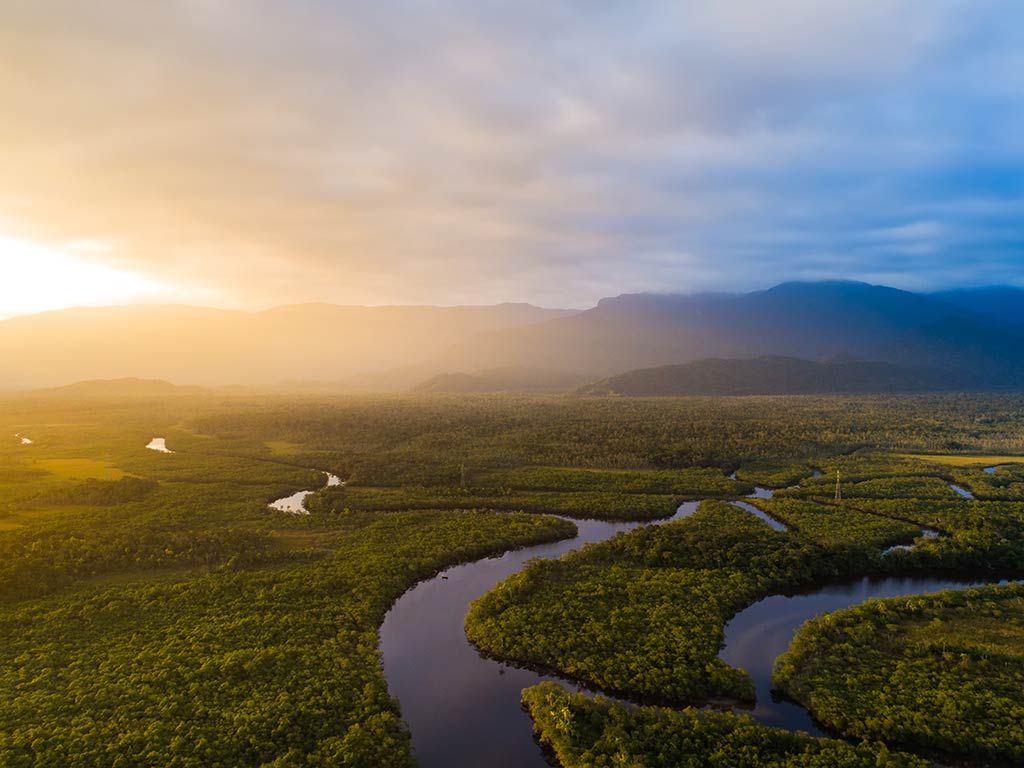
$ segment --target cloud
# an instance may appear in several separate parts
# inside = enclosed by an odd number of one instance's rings
[[[182,0],[157,3],[48,1],[13,3],[0,26],[0,220],[5,234],[50,242],[93,241],[118,245],[90,258],[165,281],[204,287],[252,306],[310,299],[360,303],[527,300],[575,306],[622,291],[758,288],[788,277],[864,277],[928,287],[953,279],[980,283],[1018,280],[1021,272],[1022,112],[1019,96],[1023,12],[1012,2],[900,0],[837,4],[798,0],[698,3],[543,0],[503,3],[457,0],[402,0],[391,3],[247,0]]]

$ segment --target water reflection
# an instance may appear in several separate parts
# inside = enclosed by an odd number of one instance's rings
[[[950,484],[950,488],[963,498],[970,499],[975,499],[974,494],[968,490],[958,485],[954,484]]]
[[[532,722],[519,703],[522,689],[546,680],[562,679],[508,666],[481,656],[466,638],[463,623],[470,603],[522,568],[530,558],[557,558],[588,543],[596,543],[633,529],[643,523],[577,520],[578,536],[573,539],[535,546],[452,568],[404,593],[388,614],[380,631],[380,646],[390,694],[399,699],[402,717],[410,727],[416,759],[422,768],[477,765],[493,768],[545,767],[549,766],[532,737]],[[678,520],[693,514],[700,502],[685,502],[669,520]]]
[[[168,454],[175,453],[167,448],[165,438],[161,437],[154,437],[145,447],[148,449],[159,452]]]
[[[825,735],[802,706],[780,699],[774,691],[771,678],[776,658],[787,650],[797,630],[804,622],[821,614],[856,605],[870,598],[898,597],[955,588],[982,586],[988,582],[929,577],[866,578],[825,586],[809,594],[790,596],[777,595],[766,598],[740,612],[726,625],[724,646],[718,656],[729,665],[745,669],[751,676],[756,687],[757,703],[751,714],[762,723],[792,730],[802,730],[815,735]]]
[[[310,515],[309,511],[305,508],[305,501],[307,497],[317,492],[318,488],[314,490],[305,490],[297,492],[291,495],[274,501],[269,504],[270,507],[283,512],[294,515]],[[327,472],[322,473],[327,477],[326,487],[338,486],[343,484],[339,477]]]
[[[534,740],[532,722],[519,704],[522,689],[550,679],[580,691],[581,687],[556,676],[515,668],[481,656],[464,635],[464,619],[470,603],[516,572],[531,558],[556,558],[587,543],[599,542],[642,525],[634,522],[621,522],[575,521],[579,532],[575,539],[536,546],[452,568],[406,591],[387,615],[380,632],[380,650],[390,693],[399,700],[402,716],[411,729],[415,757],[423,768],[459,765],[485,765],[491,768],[548,767],[548,763]],[[822,735],[805,709],[773,693],[771,676],[776,658],[787,649],[798,627],[810,618],[878,597],[896,597],[982,583],[929,577],[867,578],[822,587],[807,595],[769,597],[740,612],[727,624],[721,658],[728,664],[748,670],[755,684],[758,702],[750,714],[765,724]],[[786,527],[747,502],[732,502],[779,530]],[[685,502],[670,521],[693,515],[701,502]],[[758,487],[749,498],[771,498],[773,491]],[[925,530],[923,536],[935,535],[935,531]]]

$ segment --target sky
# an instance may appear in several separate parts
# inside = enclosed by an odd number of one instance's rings
[[[790,279],[856,278],[915,290],[1024,281],[1024,5],[1010,0],[707,1],[627,0],[332,0],[103,0],[4,0],[0,13],[0,317],[78,304],[154,301],[251,308],[310,301],[350,304],[475,304],[514,301],[579,308],[619,293],[757,289]]]

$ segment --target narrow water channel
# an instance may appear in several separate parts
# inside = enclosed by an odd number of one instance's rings
[[[289,496],[270,502],[269,506],[279,511],[294,515],[310,515],[309,511],[305,508],[305,501],[307,497],[317,492],[322,489],[307,490],[299,491]],[[325,487],[339,486],[344,484],[342,480],[337,476],[328,472],[323,472],[327,479]]]
[[[533,737],[532,720],[520,707],[521,690],[545,680],[567,681],[507,665],[481,656],[465,637],[464,620],[470,603],[519,570],[532,558],[557,558],[587,543],[599,542],[642,525],[635,522],[618,523],[589,520],[574,521],[579,531],[576,538],[512,551],[500,556],[453,567],[407,591],[393,606],[380,630],[380,646],[390,693],[399,700],[402,716],[411,729],[415,757],[422,768],[476,765],[492,768],[541,768],[548,765]],[[685,502],[669,520],[677,520],[695,513],[700,502]]]
[[[757,700],[756,707],[746,712],[762,723],[795,731],[802,730],[817,736],[829,735],[820,729],[802,706],[780,698],[774,690],[772,676],[775,660],[787,650],[796,632],[804,622],[819,615],[856,605],[872,598],[898,597],[957,588],[986,585],[990,582],[918,576],[913,577],[862,578],[816,588],[813,592],[791,596],[776,595],[765,598],[738,613],[726,626],[724,644],[719,657],[729,665],[745,669],[755,684]]]
[[[578,684],[558,677],[513,667],[482,656],[464,635],[464,619],[470,603],[522,568],[530,558],[556,558],[587,543],[602,541],[641,525],[587,520],[575,521],[579,532],[575,539],[531,547],[449,569],[413,587],[400,598],[387,615],[380,632],[380,649],[390,693],[400,701],[402,717],[410,727],[415,757],[422,768],[439,768],[457,765],[484,765],[494,768],[544,767],[549,765],[533,737],[532,721],[519,704],[522,689],[550,679],[581,691]],[[787,649],[797,629],[810,618],[876,598],[895,597],[984,584],[980,582],[923,576],[896,578],[862,578],[820,587],[801,595],[768,597],[738,613],[728,624],[720,657],[729,664],[747,670],[756,685],[757,705],[748,713],[767,725],[825,735],[802,706],[780,699],[773,691],[771,678],[775,659]],[[733,502],[778,530],[786,527],[748,502]],[[700,502],[686,502],[667,522],[694,514]],[[773,491],[757,488],[750,498],[770,498]],[[969,491],[954,489],[968,499]]]

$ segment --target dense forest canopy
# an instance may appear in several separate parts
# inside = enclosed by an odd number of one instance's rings
[[[0,762],[14,766],[158,763],[180,765],[411,765],[408,734],[382,677],[376,649],[377,630],[390,603],[409,586],[447,565],[527,544],[572,536],[574,523],[544,514],[648,520],[670,514],[683,499],[707,499],[695,516],[678,523],[640,530],[561,561],[534,564],[482,603],[469,624],[472,637],[497,654],[537,662],[612,689],[680,703],[714,695],[750,697],[745,674],[714,660],[722,624],[732,613],[760,595],[843,574],[936,569],[1019,568],[1022,559],[1024,399],[1014,395],[959,396],[638,399],[504,396],[235,396],[197,391],[105,395],[70,391],[5,399],[0,415],[0,582],[4,706],[0,710]],[[726,716],[702,725],[693,749],[768,737],[752,724],[740,730]],[[746,496],[756,483],[784,489],[758,505],[791,528],[779,534],[726,502]],[[268,508],[269,501],[324,484],[323,472],[335,473],[347,484],[323,488],[307,499],[308,515],[290,516]],[[920,525],[944,534],[882,559],[879,547],[913,540]],[[588,635],[551,631],[541,643],[532,634],[568,617],[595,630]],[[839,749],[783,739],[776,747],[791,755]],[[835,471],[842,473],[847,501],[838,510],[830,503]],[[948,490],[952,480],[975,491],[977,501],[963,500]],[[164,437],[170,454],[145,449],[152,437]],[[608,655],[602,637],[629,653]],[[1002,466],[986,474],[978,461]]]

